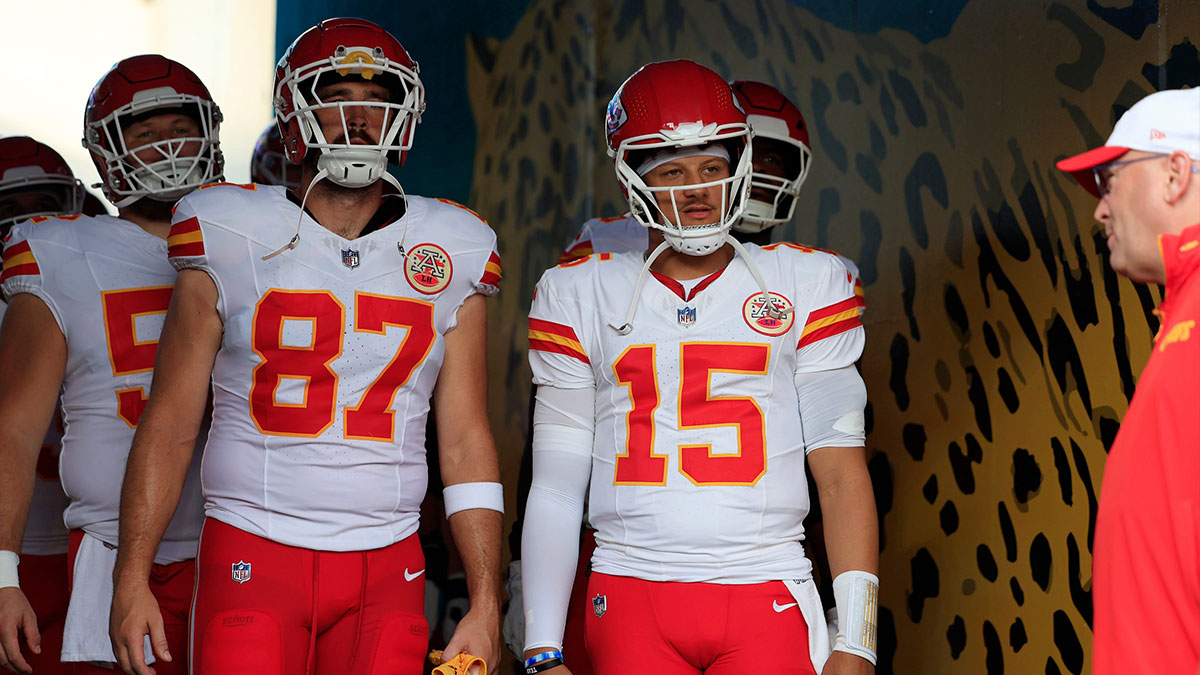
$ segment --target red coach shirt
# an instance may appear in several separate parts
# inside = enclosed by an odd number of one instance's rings
[[[1174,674],[1195,675],[1200,664],[1200,224],[1175,235],[1165,235],[1159,240],[1166,271],[1166,297],[1159,309],[1162,322],[1153,350],[1108,459],[1104,475],[1094,546],[1094,675]]]

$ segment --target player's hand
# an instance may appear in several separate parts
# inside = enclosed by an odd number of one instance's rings
[[[0,667],[9,672],[26,674],[33,672],[31,667],[21,654],[21,638],[23,634],[28,649],[36,654],[41,654],[41,637],[37,625],[36,616],[23,591],[16,587],[0,588]]]
[[[168,648],[161,611],[147,583],[143,582],[139,584],[118,584],[115,590],[110,619],[110,638],[119,667],[128,675],[153,675],[157,672],[145,663],[145,657],[143,648],[145,635],[149,634],[153,652],[156,658],[168,662],[173,661]]]
[[[833,651],[822,670],[820,675],[874,675],[875,667],[867,660],[859,656],[844,651]]]
[[[490,673],[498,669],[500,654],[500,619],[498,609],[487,611],[472,607],[459,623],[443,654],[443,664],[463,652],[485,659]]]

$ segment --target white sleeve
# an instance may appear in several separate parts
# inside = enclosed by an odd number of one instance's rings
[[[590,477],[594,422],[594,389],[565,389],[542,385],[538,390],[534,414],[532,482],[528,498],[522,541],[522,562],[524,582],[525,650],[546,647],[561,649],[569,599],[578,562],[580,533],[586,493]]]
[[[815,287],[797,349],[797,372],[814,372],[834,369],[853,364],[860,358],[865,342],[865,338],[860,319],[860,312],[852,280],[844,265],[834,256],[827,256],[827,265]]]
[[[54,269],[58,262],[53,254],[56,248],[41,241],[34,241],[30,236],[34,223],[30,221],[24,221],[13,226],[6,238],[3,250],[3,271],[0,277],[5,302],[11,302],[15,295],[26,292],[42,300],[51,313],[63,335],[67,335],[62,310],[56,302],[54,289],[47,287],[52,278],[43,276],[40,265],[45,265],[48,271]]]
[[[594,389],[595,378],[585,344],[581,336],[577,330],[582,322],[579,315],[578,303],[570,299],[559,298],[557,283],[563,283],[563,277],[554,275],[554,268],[545,273],[537,285],[529,316],[529,360],[535,385],[567,389]]]
[[[813,372],[797,372],[794,377],[802,423],[806,453],[821,447],[863,447],[865,443],[865,425],[864,410],[867,399],[865,384],[854,365],[829,370]]]

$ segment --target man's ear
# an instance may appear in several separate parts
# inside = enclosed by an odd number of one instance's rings
[[[1188,191],[1190,186],[1194,189],[1200,189],[1200,174],[1193,173],[1193,160],[1187,153],[1181,150],[1177,150],[1171,154],[1168,160],[1168,172],[1166,176],[1164,199],[1168,204],[1173,205],[1179,201]]]

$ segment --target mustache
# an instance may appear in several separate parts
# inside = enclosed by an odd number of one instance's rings
[[[677,204],[678,211],[682,212],[691,207],[698,206],[715,210],[719,207],[711,203],[707,200],[701,199],[690,199],[685,202]]]
[[[353,127],[348,129],[347,133],[340,134],[331,142],[334,144],[346,144],[356,139],[365,141],[368,145],[378,145],[378,139],[372,135],[366,128]]]

